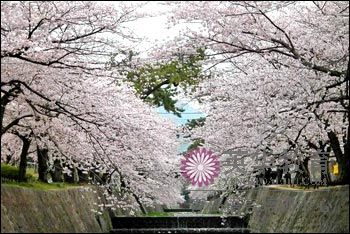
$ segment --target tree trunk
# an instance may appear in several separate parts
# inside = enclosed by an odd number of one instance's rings
[[[309,185],[311,181],[310,177],[310,173],[308,165],[310,160],[310,159],[311,158],[307,157],[303,160],[302,165],[304,174],[303,172],[303,180],[304,184]]]
[[[349,184],[349,159],[349,155],[346,155],[349,153],[347,147],[348,149],[348,141],[344,148],[345,150],[344,154],[342,153],[340,145],[338,138],[335,133],[332,131],[327,133],[330,141],[330,144],[339,165],[339,171],[340,175],[338,180],[335,182],[338,184]]]
[[[9,154],[7,155],[6,156],[6,164],[10,164],[12,157],[12,156],[13,155]]]
[[[279,166],[278,164],[277,169],[277,184],[283,184],[283,166]]]
[[[20,182],[26,181],[26,176],[27,160],[27,156],[29,149],[31,140],[30,139],[23,136],[20,137],[23,143],[22,149],[20,157],[19,171],[18,180]]]
[[[349,173],[350,167],[350,113],[348,113],[349,119],[348,133],[346,141],[344,148],[344,155],[342,158],[343,160],[341,164],[338,165],[340,165],[340,169],[343,173],[340,176],[340,181],[344,182],[344,184],[349,184],[350,177]]]
[[[0,115],[0,119],[1,133],[1,137],[4,134],[3,129],[3,121],[5,110],[6,105],[10,102],[9,95],[10,94],[6,94],[1,97]]]
[[[65,174],[64,176],[64,180],[69,183],[78,183],[79,181],[79,176],[77,168],[74,165],[72,169],[71,170],[71,172],[72,170],[71,175]]]
[[[64,174],[64,181],[68,183],[74,183],[74,180],[73,171],[71,176],[67,174]]]
[[[350,104],[348,104],[347,109],[347,119],[348,123],[347,132],[347,139],[345,139],[344,152],[344,154],[342,158],[342,163],[338,165],[340,165],[340,173],[341,171],[340,177],[340,181],[344,184],[349,184],[350,177],[349,173],[350,167]],[[350,96],[350,78],[349,76],[350,62],[348,62],[348,66],[346,75],[345,80],[346,78],[346,90],[345,95]]]
[[[101,180],[101,184],[108,184],[108,183],[110,179],[109,173],[102,173]]]
[[[0,116],[1,136],[5,133],[3,124],[3,120],[6,107],[6,105],[10,103],[13,99],[13,98],[17,97],[18,93],[21,91],[20,86],[16,85],[13,87],[1,97],[0,114]]]
[[[89,180],[90,175],[90,171],[86,172],[88,173],[82,173],[85,171],[81,170],[78,169],[79,182],[86,183],[90,182],[90,178]]]
[[[133,192],[131,192],[133,197],[134,197],[139,206],[141,210],[142,214],[147,214],[147,212],[140,200],[138,196]]]
[[[147,212],[140,200],[138,196],[130,189],[131,188],[127,186],[121,173],[116,167],[115,170],[119,175],[121,190],[122,192],[126,191],[124,192],[130,192],[135,199],[140,208],[140,209],[143,214],[147,214]],[[114,173],[109,174],[111,175]]]
[[[54,162],[54,169],[50,172],[52,179],[53,182],[63,182],[63,170],[60,160],[56,159]]]
[[[304,185],[309,185],[310,183],[310,173],[308,167],[308,163],[310,159],[311,158],[307,157],[302,161],[298,160],[297,163],[297,169],[293,184]]]
[[[342,157],[339,161],[339,170],[340,174],[339,179],[337,182],[340,184],[349,184],[349,166],[350,168],[349,158]],[[338,162],[338,159],[337,160]]]
[[[326,151],[325,148],[325,146],[323,146],[319,149],[322,150],[319,152],[321,175],[321,184],[324,185],[329,185],[331,182],[329,172],[329,166],[328,162],[329,154],[329,150]]]
[[[48,159],[49,161],[48,153],[48,149],[44,148],[45,149],[39,149],[41,148],[37,147],[38,165],[39,182],[40,181],[47,183],[48,181]]]

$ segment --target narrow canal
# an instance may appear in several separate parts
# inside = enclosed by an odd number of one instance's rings
[[[189,214],[185,216],[181,215],[172,217],[116,217],[112,218],[113,229],[110,233],[249,233],[248,227],[248,222],[247,218],[241,218],[237,216],[230,216],[223,218],[219,216],[198,216],[200,215],[194,216]]]

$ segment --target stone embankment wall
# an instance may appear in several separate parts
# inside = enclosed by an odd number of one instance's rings
[[[98,210],[102,199],[101,193],[88,187],[77,187],[65,189],[51,190],[44,191],[27,188],[8,186],[10,185],[1,185],[1,232],[20,232],[25,233],[32,232],[50,233],[54,232],[59,233],[67,233],[71,232],[76,233],[110,232],[111,228],[110,214],[106,211],[99,214],[92,212],[92,210]],[[122,215],[125,210],[117,210],[115,215]]]
[[[250,217],[248,226],[251,232],[262,233],[282,233],[286,232],[303,233],[307,232],[322,233],[335,233],[339,232],[344,233],[349,233],[349,186],[338,186],[307,190],[288,188],[283,188],[276,186],[268,186],[247,192],[246,198],[256,203],[261,207],[254,207],[253,212]],[[223,198],[217,198],[208,202],[204,210],[205,213],[216,213],[220,212],[219,207]],[[222,206],[223,209],[228,208],[229,203],[225,202]]]

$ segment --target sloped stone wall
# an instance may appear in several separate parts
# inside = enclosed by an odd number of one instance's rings
[[[246,199],[256,203],[261,207],[254,207],[253,212],[250,217],[248,227],[251,232],[260,233],[282,233],[286,232],[303,233],[307,232],[322,233],[326,233],[349,232],[349,185],[306,190],[289,188],[281,188],[277,186],[269,186],[251,190],[246,193]],[[203,213],[221,213],[219,207],[223,198],[216,198],[206,203]],[[222,208],[230,210],[229,203],[225,202]],[[243,206],[242,211],[248,208]],[[236,213],[241,213],[241,210]]]
[[[79,232],[107,232],[111,230],[111,223],[109,215],[107,211],[103,212],[101,216],[96,214],[90,210],[98,208],[96,204],[100,203],[98,198],[99,194],[82,188],[73,188],[57,190],[51,190],[43,191],[26,188],[14,187],[5,185],[1,185],[1,232],[20,232],[24,233],[33,232],[50,233],[54,232],[58,233]]]
[[[282,233],[286,232],[303,233],[349,233],[349,186],[338,186],[336,187],[322,188],[315,190],[295,190],[272,188],[265,188],[259,191],[256,197],[255,202],[262,205],[258,208],[254,208],[249,223],[250,232],[267,233]]]

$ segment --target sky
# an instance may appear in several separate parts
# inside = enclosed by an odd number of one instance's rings
[[[143,41],[136,47],[139,51],[143,52],[147,52],[151,48],[153,44],[166,40],[168,40],[173,37],[179,35],[179,27],[175,27],[167,28],[167,16],[166,14],[169,9],[168,7],[164,5],[159,1],[148,1],[140,10],[141,14],[142,12],[153,16],[145,17],[141,18],[135,21],[131,22],[127,24],[135,33],[139,37],[143,38]]]
[[[182,107],[186,110],[181,114],[181,118],[173,114],[166,112],[164,108],[162,107],[157,108],[158,113],[162,115],[164,117],[170,119],[178,126],[182,125],[187,123],[188,120],[193,119],[197,119],[201,117],[206,117],[206,113],[201,112],[197,109],[193,108],[191,105],[187,105],[187,102],[179,101],[176,106]],[[187,151],[188,146],[191,144],[191,140],[182,138],[181,139],[178,151],[181,153]]]
[[[197,109],[190,105],[188,105],[182,101],[180,101],[177,105],[178,107],[182,107],[186,110],[182,113],[181,114],[181,118],[177,116],[167,112],[163,107],[159,107],[157,110],[161,115],[174,121],[177,125],[181,125],[187,123],[187,120],[193,119],[197,119],[201,117],[206,117],[206,114]]]

